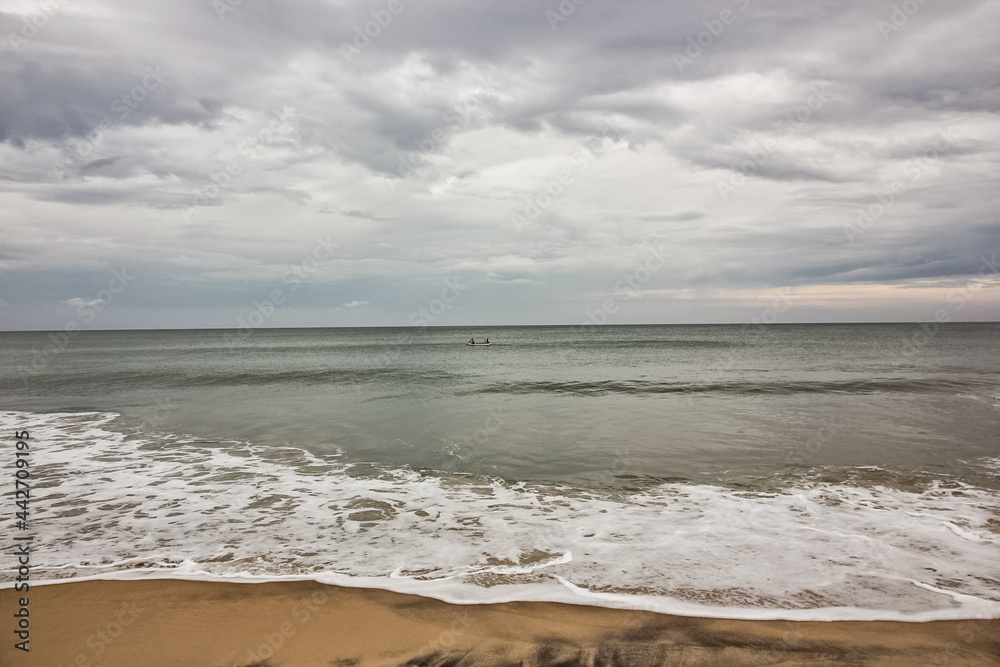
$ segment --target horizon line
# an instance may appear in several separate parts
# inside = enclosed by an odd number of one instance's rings
[[[590,323],[568,324],[480,324],[458,325],[378,325],[356,326],[332,325],[312,326],[254,327],[250,331],[274,331],[308,329],[444,329],[554,327],[593,329],[617,327],[668,326],[765,326],[769,327],[784,326],[899,325],[911,324],[916,325],[926,324],[949,325],[969,324],[1000,325],[1000,320],[970,320],[939,322],[933,320],[871,321],[810,322],[746,322],[662,323],[628,323],[602,324]],[[172,327],[170,328],[135,328],[77,329],[70,331],[63,329],[0,329],[0,333],[38,333],[129,332],[147,331],[152,332],[175,331],[227,331],[240,330],[240,327]]]

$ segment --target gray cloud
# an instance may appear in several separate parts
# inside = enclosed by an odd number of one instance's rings
[[[930,287],[979,279],[984,260],[1000,249],[1000,206],[995,193],[1000,157],[1000,87],[994,45],[1000,7],[986,0],[951,5],[929,2],[901,20],[892,2],[758,0],[585,2],[569,14],[554,0],[478,4],[451,0],[430,5],[403,0],[396,15],[383,0],[336,3],[245,1],[220,16],[212,2],[139,0],[126,9],[99,0],[68,5],[28,40],[4,43],[0,64],[0,292],[2,328],[59,327],[71,299],[91,299],[114,267],[131,266],[142,275],[94,326],[228,326],[260,296],[282,288],[290,297],[274,324],[402,324],[452,276],[467,282],[469,296],[438,322],[574,322],[655,246],[671,247],[670,259],[623,306],[622,321],[672,321],[673,313],[713,321],[746,319],[735,303],[776,288],[815,290],[852,285],[851,303],[810,305],[787,315],[817,318],[861,311],[886,286],[909,286],[906,299],[890,306],[890,317],[925,318],[942,296]],[[1000,299],[988,288],[966,312],[973,318],[995,317]],[[0,13],[0,35],[21,34],[26,16]],[[701,295],[695,305],[671,310],[690,289]]]

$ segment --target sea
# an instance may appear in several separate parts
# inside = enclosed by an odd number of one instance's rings
[[[462,603],[546,600],[724,618],[915,620],[1000,617],[1000,325],[992,323],[791,325],[535,326],[34,332],[0,332],[0,411],[5,543],[14,535],[31,535],[31,581],[170,578],[235,581],[315,580],[337,585],[382,588]],[[29,431],[29,521],[15,530],[15,433]],[[13,558],[0,559],[0,583],[9,588],[18,574]],[[489,337],[491,346],[465,345]]]

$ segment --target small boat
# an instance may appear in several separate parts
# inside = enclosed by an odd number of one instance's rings
[[[473,342],[467,342],[466,345],[469,346],[489,346],[493,344],[490,342],[483,342],[479,343]]]

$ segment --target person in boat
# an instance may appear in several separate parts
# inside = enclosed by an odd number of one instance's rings
[[[485,339],[485,344],[489,344],[490,342],[488,338]]]
[[[474,345],[475,343],[475,342],[474,338],[470,338],[469,344]]]

